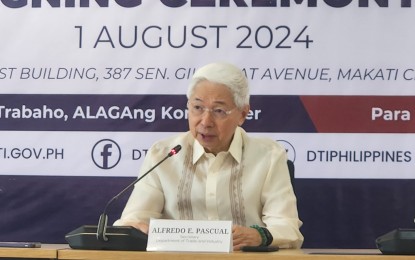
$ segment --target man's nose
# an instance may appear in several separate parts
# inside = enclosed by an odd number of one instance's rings
[[[209,126],[213,125],[214,121],[214,119],[213,115],[210,110],[205,110],[203,114],[201,116],[201,123],[205,126]]]

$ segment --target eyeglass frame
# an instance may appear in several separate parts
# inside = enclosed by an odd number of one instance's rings
[[[206,111],[210,112],[215,119],[224,119],[233,112],[236,108],[236,107],[233,108],[229,110],[225,110],[220,108],[208,108],[201,105],[196,105],[191,102],[191,101],[187,101],[187,106],[190,112],[194,114],[196,116],[202,116]],[[196,115],[192,109],[195,109],[195,106],[199,106],[203,111],[204,112],[200,111],[201,113]],[[214,113],[215,111],[216,110],[220,110],[225,113],[223,115],[222,117],[220,114]],[[190,105],[192,106],[194,107],[190,107]]]

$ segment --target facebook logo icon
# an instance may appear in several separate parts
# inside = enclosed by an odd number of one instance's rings
[[[92,159],[95,165],[100,168],[103,169],[110,169],[115,167],[119,162],[121,158],[121,150],[119,146],[115,141],[108,139],[105,139],[98,141],[94,146],[91,153]]]

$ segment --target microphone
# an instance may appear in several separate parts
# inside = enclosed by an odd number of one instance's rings
[[[129,226],[107,226],[108,218],[107,213],[108,207],[130,188],[151,172],[168,158],[178,153],[181,149],[181,145],[177,145],[160,161],[145,173],[127,186],[120,192],[109,200],[105,207],[103,212],[100,216],[99,221],[97,226],[85,225],[78,228],[68,233],[65,237],[70,247],[74,249],[101,250],[101,249],[108,250],[144,251],[146,251],[148,235],[139,230]]]

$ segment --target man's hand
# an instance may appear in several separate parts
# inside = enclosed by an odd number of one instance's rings
[[[261,236],[257,230],[253,228],[245,227],[237,225],[232,226],[233,246],[233,250],[235,251],[239,251],[244,246],[258,246],[262,243],[262,239]]]
[[[139,222],[129,221],[125,221],[127,222],[123,222],[123,226],[131,226],[141,231],[146,234],[148,234],[149,230],[149,225],[147,223]]]

